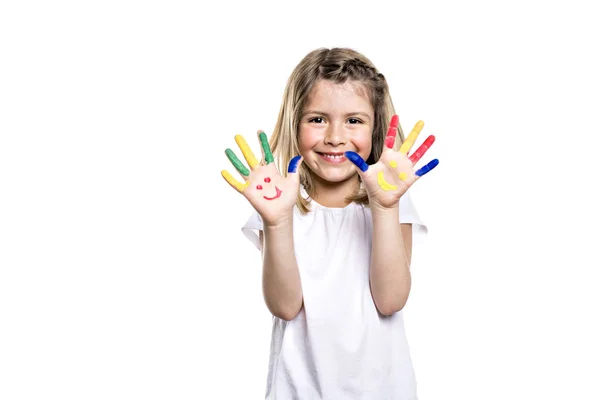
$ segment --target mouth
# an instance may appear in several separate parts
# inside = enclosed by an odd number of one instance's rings
[[[273,200],[279,198],[281,196],[282,192],[280,189],[275,186],[276,191],[276,195],[272,197],[263,196],[264,199],[269,200]]]
[[[322,159],[330,163],[337,164],[345,162],[347,159],[342,152],[316,152],[319,156]]]

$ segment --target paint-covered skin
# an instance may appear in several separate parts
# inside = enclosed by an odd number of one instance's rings
[[[223,170],[221,174],[229,184],[246,198],[261,216],[264,223],[274,223],[282,218],[289,217],[296,202],[299,189],[299,179],[297,170],[301,162],[301,156],[294,157],[289,163],[286,177],[282,176],[276,168],[266,134],[262,131],[258,131],[258,137],[263,155],[263,163],[259,162],[245,140],[241,135],[236,135],[235,139],[249,167],[248,169],[231,149],[226,149],[225,154],[244,181],[242,182],[232,176],[227,170]]]
[[[421,144],[421,146],[408,158],[415,164],[416,164],[435,141],[435,136],[431,135]]]
[[[383,171],[379,171],[377,175],[377,181],[379,185],[383,190],[388,191],[392,191],[397,189],[397,186],[390,184],[385,180]]]
[[[390,149],[393,149],[399,123],[399,117],[396,115],[394,115],[391,120],[386,137],[386,147]]]
[[[263,196],[264,199],[269,200],[273,200],[279,198],[281,196],[282,192],[279,188],[275,187],[276,193],[276,195],[272,197]]]
[[[398,150],[394,149],[398,131],[399,121],[398,116],[394,115],[391,120],[385,139],[383,152],[377,163],[369,166],[356,152],[345,152],[346,157],[357,166],[363,185],[368,193],[371,206],[385,208],[395,207],[401,197],[418,179],[432,170],[438,165],[439,161],[435,159],[415,171],[415,165],[423,156],[435,141],[435,137],[431,134],[412,155],[408,156],[424,125],[423,121],[418,121],[407,138]]]
[[[410,150],[414,144],[419,135],[422,130],[424,123],[423,121],[418,121],[409,135],[400,147],[399,152],[406,155]]]
[[[275,187],[276,195],[271,197],[270,197],[263,195],[263,198],[267,200],[273,200],[278,198],[281,196],[282,192],[276,185]],[[264,182],[268,183],[272,182],[271,181],[270,177],[266,177],[265,179],[264,177]],[[263,190],[263,186],[261,185],[257,185],[256,188],[258,190]]]

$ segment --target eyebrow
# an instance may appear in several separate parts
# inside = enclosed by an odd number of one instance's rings
[[[306,110],[308,111],[304,111],[302,115],[313,114],[317,114],[324,115],[328,117],[330,116],[328,113],[316,110]],[[343,116],[347,117],[353,115],[360,115],[370,118],[369,114],[368,114],[364,112],[350,112],[352,113],[347,113]]]

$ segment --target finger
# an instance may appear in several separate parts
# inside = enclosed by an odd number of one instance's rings
[[[275,161],[274,160],[273,155],[270,148],[266,134],[262,131],[259,134],[259,138],[263,151],[265,159],[266,164],[268,164]]]
[[[435,137],[434,135],[430,135],[423,143],[409,158],[413,164],[416,164],[422,157],[434,142],[435,141]]]
[[[397,135],[397,131],[399,120],[398,116],[394,115],[391,120],[386,137],[385,143],[387,148],[391,149],[394,147],[395,141]]]
[[[288,169],[288,173],[295,173],[297,172],[297,168],[299,164],[301,161],[302,156],[298,155],[293,158],[292,159],[289,164]]]
[[[351,151],[348,151],[344,153],[345,157],[347,158],[358,167],[361,171],[366,172],[368,169],[368,164],[363,160],[361,156],[356,153]]]
[[[246,177],[249,175],[250,171],[245,167],[232,150],[228,148],[225,152],[227,156],[236,169],[244,176]]]
[[[401,146],[399,150],[401,153],[406,154],[409,152],[420,133],[424,125],[424,121],[418,121],[413,129],[407,138]]]
[[[221,173],[222,175],[229,184],[235,189],[239,192],[242,193],[247,186],[248,188],[249,182],[250,181],[248,181],[243,184],[237,181],[227,170],[223,170]]]
[[[439,164],[439,160],[438,159],[434,159],[424,166],[415,172],[415,175],[419,176],[419,177],[424,175],[431,171],[432,170]]]
[[[254,169],[259,163],[259,162],[254,155],[252,151],[245,140],[242,135],[236,135],[235,140],[243,154],[251,169]]]

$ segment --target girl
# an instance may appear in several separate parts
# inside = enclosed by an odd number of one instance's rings
[[[335,48],[312,50],[295,68],[288,81],[278,119],[270,145],[264,132],[258,131],[264,160],[259,163],[241,135],[235,138],[250,168],[246,167],[229,148],[225,153],[245,180],[243,184],[223,170],[223,177],[249,201],[256,211],[242,229],[263,254],[263,293],[267,307],[274,316],[266,399],[374,399],[416,399],[416,384],[405,335],[401,310],[407,301],[411,285],[410,266],[413,233],[427,233],[406,192],[416,180],[437,165],[436,159],[414,172],[414,166],[434,140],[432,135],[408,158],[410,151],[423,125],[420,121],[406,140],[398,123],[385,79],[365,56],[351,49]],[[288,174],[279,173],[285,165]]]

